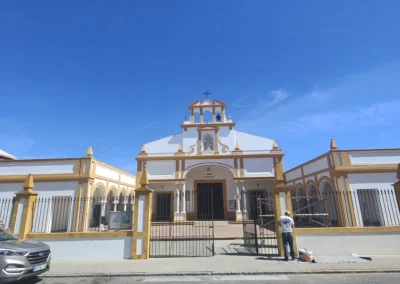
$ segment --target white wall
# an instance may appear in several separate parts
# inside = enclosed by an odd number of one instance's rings
[[[189,154],[193,155],[197,155],[197,147],[198,133],[196,129],[194,128],[188,128],[187,130],[183,132],[182,137],[183,135],[183,151],[186,152],[190,152],[190,149],[193,145],[194,151],[195,152]]]
[[[382,222],[386,225],[400,225],[400,213],[398,209],[397,201],[395,197],[395,193],[392,185],[397,181],[396,173],[371,173],[367,174],[348,174],[348,180],[353,199],[353,204],[355,211],[357,226],[363,226],[363,223],[360,205],[360,201],[357,194],[357,190],[377,190],[379,193],[379,202],[381,210],[379,208],[375,208],[375,212],[380,212]]]
[[[160,179],[175,178],[176,165],[176,161],[172,160],[164,160],[162,161],[150,161],[146,162],[147,169],[149,178],[152,179]]]
[[[111,238],[102,238],[62,239],[50,239],[36,240],[38,241],[42,241],[50,246],[52,260],[59,261],[84,261],[107,260],[113,260],[130,259],[132,251],[132,237],[115,237]]]
[[[39,198],[49,197],[54,196],[69,196],[74,197],[78,186],[78,182],[35,182],[35,186],[33,190],[39,193]],[[0,198],[10,198],[15,197],[15,193],[19,191],[23,190],[23,183],[4,183],[0,185]]]
[[[350,187],[352,191],[359,189],[390,189],[395,182],[397,182],[396,173],[395,172],[391,173],[379,173],[357,174],[348,174],[348,180]]]
[[[0,165],[0,176],[12,175],[45,174],[73,174],[75,170],[75,161],[58,161],[60,162],[53,161],[49,162],[49,161],[40,161],[36,162],[2,162]]]
[[[292,171],[285,173],[286,180],[289,181],[299,178],[302,176],[301,172],[301,168],[297,168],[299,169],[296,169]]]
[[[385,164],[396,164],[400,163],[400,153],[393,153],[381,152],[367,153],[363,152],[365,153],[351,153],[349,154],[350,160],[350,164],[353,165],[364,165]]]
[[[234,150],[235,146],[235,135],[234,130],[229,129],[229,127],[221,127],[218,133],[218,136],[221,143],[225,145],[229,148],[227,153],[223,153],[221,144],[219,145],[219,149],[220,153],[227,154]]]
[[[244,176],[249,177],[259,177],[266,176],[270,177],[274,176],[274,170],[273,159],[271,158],[244,158]]]
[[[208,159],[197,159],[195,160],[186,160],[185,163],[185,170],[187,170],[195,166],[205,166],[210,165],[208,166],[217,165],[222,165],[227,166],[233,169],[234,167],[234,163],[233,159],[220,159],[216,160]]]
[[[297,235],[298,249],[306,249],[312,252],[318,262],[318,256],[341,255],[348,255],[354,253],[365,256],[382,255],[400,255],[400,233],[357,233],[350,234],[342,233],[340,234],[331,234],[323,235],[319,234],[311,235]]]
[[[119,180],[123,183],[129,184],[131,185],[135,185],[136,179],[134,177],[123,174],[121,174],[121,179]]]
[[[311,174],[317,171],[319,171],[328,168],[328,161],[326,157],[321,158],[311,163],[304,166],[303,165],[303,169],[304,175],[306,175]]]
[[[97,164],[96,167],[96,175],[97,175],[111,179],[115,180],[119,180],[119,172],[111,168],[107,167],[103,165]]]

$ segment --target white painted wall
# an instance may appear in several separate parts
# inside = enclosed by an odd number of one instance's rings
[[[135,185],[136,181],[136,178],[134,177],[123,174],[120,175],[120,180],[123,184],[124,183],[131,185]]]
[[[386,225],[400,225],[400,213],[398,208],[394,190],[392,185],[397,181],[396,173],[372,173],[370,174],[348,174],[348,180],[353,199],[353,205],[356,212],[356,218],[357,226],[363,226],[363,223],[360,205],[360,201],[357,194],[357,190],[379,190],[379,202],[381,210],[381,221]],[[379,211],[377,208],[375,211]]]
[[[132,237],[115,237],[111,238],[91,238],[51,239],[36,240],[41,241],[49,245],[51,249],[51,256],[53,261],[85,261],[108,260],[113,260],[130,259],[132,251]]]
[[[365,256],[382,255],[400,255],[400,233],[356,233],[350,234],[342,233],[340,234],[330,234],[322,235],[324,234],[306,235],[297,235],[298,247],[300,249],[307,249],[308,251],[312,251],[315,258],[318,262],[318,256],[341,255],[348,255],[354,253]]]
[[[273,159],[271,158],[244,158],[244,176],[247,177],[260,177],[265,176],[269,177],[274,176],[274,170]]]
[[[190,152],[190,149],[193,145],[194,152],[192,153],[188,153],[191,155],[197,155],[197,147],[198,133],[196,129],[194,128],[188,128],[187,130],[182,133],[183,141],[183,151],[186,152]]]
[[[160,179],[175,178],[176,162],[173,160],[166,160],[162,161],[148,161],[146,164],[148,172],[148,175],[150,179]]]
[[[302,176],[301,172],[301,168],[297,168],[299,169],[296,169],[292,171],[285,173],[286,180],[289,181],[294,180],[301,177]]]
[[[115,180],[119,180],[119,172],[111,168],[107,167],[103,165],[97,164],[96,167],[96,175],[98,175],[107,178]]]
[[[209,166],[216,165],[221,165],[226,166],[232,169],[234,168],[234,163],[233,159],[220,159],[216,160],[206,159],[197,159],[195,160],[186,160],[185,163],[185,170],[186,170],[199,166],[204,166],[211,165]]]
[[[75,161],[50,161],[52,162],[47,161],[39,162],[2,162],[0,165],[0,176],[12,175],[45,174],[73,174],[75,170]]]
[[[219,139],[221,143],[225,145],[229,148],[227,153],[223,153],[224,154],[228,154],[234,150],[235,146],[235,134],[234,130],[229,129],[229,127],[221,127],[218,134]],[[222,153],[222,147],[221,144],[219,145],[220,153]]]
[[[364,189],[390,189],[395,182],[397,182],[396,173],[394,172],[392,173],[379,173],[357,174],[348,174],[348,180],[351,190]]]
[[[328,161],[326,157],[321,158],[311,163],[304,166],[303,165],[303,169],[304,175],[306,175],[311,174],[317,171],[318,171],[329,168],[328,167]]]
[[[365,153],[351,153],[349,154],[350,160],[350,164],[353,165],[366,165],[387,164],[399,164],[400,162],[400,152],[398,153],[377,152],[371,153],[367,153],[363,152]]]

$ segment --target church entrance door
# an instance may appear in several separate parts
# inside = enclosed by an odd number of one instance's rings
[[[223,183],[214,183],[197,183],[197,220],[223,220],[225,216],[224,217],[224,212]]]

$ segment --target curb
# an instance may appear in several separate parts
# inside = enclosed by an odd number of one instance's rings
[[[139,277],[160,276],[164,277],[173,276],[210,276],[245,275],[289,275],[312,274],[366,274],[389,273],[400,273],[400,269],[376,269],[374,270],[321,270],[299,271],[283,271],[275,272],[271,271],[247,272],[193,272],[171,273],[140,273],[142,272],[134,273],[92,273],[84,274],[64,275],[66,274],[58,275],[57,274],[51,275],[41,275],[40,278],[74,278],[109,277]]]

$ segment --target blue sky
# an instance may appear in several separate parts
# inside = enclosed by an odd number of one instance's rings
[[[399,1],[210,1],[0,1],[0,148],[20,158],[77,157],[84,156],[88,146],[92,145],[97,158],[128,171],[135,172],[136,164],[134,158],[144,143],[177,133],[190,103],[200,98],[207,87],[212,93],[212,97],[228,103],[228,112],[237,123],[238,130],[275,139],[286,154],[285,169],[291,168],[329,150],[330,139],[335,138],[340,149],[379,148],[400,147],[400,22]]]

